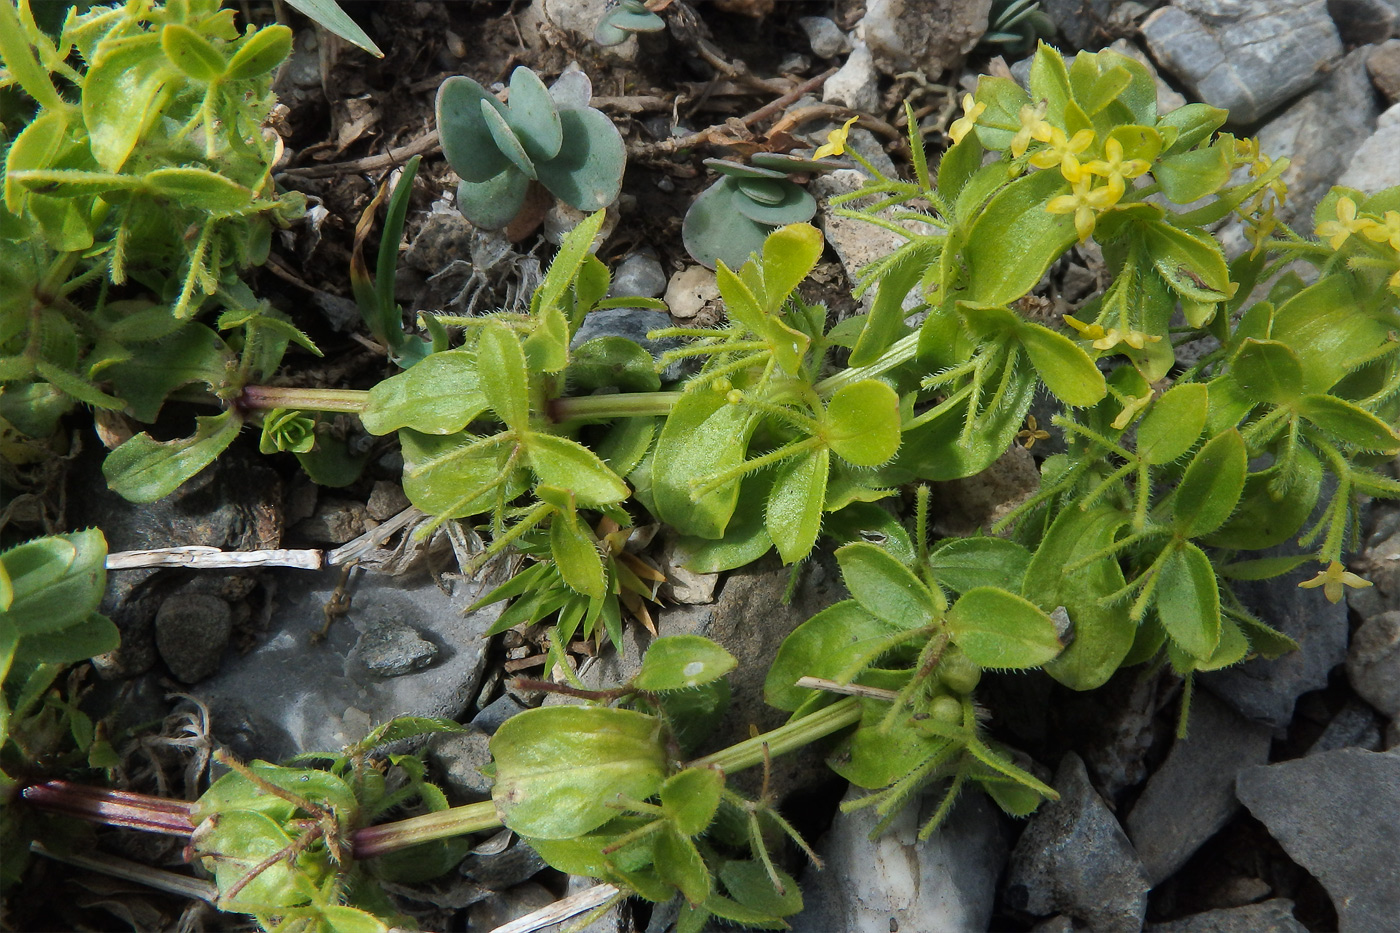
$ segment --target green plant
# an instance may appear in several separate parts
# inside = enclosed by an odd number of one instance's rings
[[[34,833],[26,814],[11,805],[20,788],[64,768],[112,766],[113,749],[97,737],[92,719],[77,707],[77,681],[56,687],[68,666],[119,647],[117,626],[97,611],[105,588],[106,543],[100,531],[90,529],[82,532],[37,538],[0,553],[0,836],[6,851],[0,886],[17,882],[27,861],[27,843]]]
[[[695,260],[712,269],[720,259],[735,269],[760,248],[766,236],[779,226],[809,221],[816,212],[816,201],[803,187],[790,180],[789,175],[800,172],[825,171],[837,166],[806,159],[772,153],[754,153],[749,165],[721,159],[708,159],[703,163],[720,175],[719,180],[699,195],[687,211],[683,221],[682,236],[686,250]]]
[[[630,35],[665,31],[665,21],[649,9],[643,0],[618,0],[601,18],[595,30],[594,41],[601,46],[608,47],[622,44]]]
[[[1035,0],[995,0],[989,12],[988,27],[980,42],[987,45],[999,46],[1013,54],[1023,54],[1034,48],[1038,41],[1050,39],[1056,32],[1055,22],[1040,7],[1040,3]]]
[[[4,206],[0,213],[0,407],[6,431],[46,438],[74,402],[126,411],[140,421],[153,422],[168,395],[188,385],[208,386],[207,400],[231,406],[221,414],[203,418],[194,437],[162,444],[141,433],[126,443],[103,465],[112,487],[141,502],[161,497],[213,459],[235,437],[246,416],[233,404],[245,384],[270,379],[290,341],[313,349],[305,337],[238,280],[239,272],[265,259],[273,227],[301,215],[303,198],[277,192],[270,176],[281,142],[262,127],[271,105],[270,73],[291,49],[291,30],[276,25],[236,34],[232,11],[219,9],[218,0],[196,0],[164,6],[145,1],[69,12],[56,42],[36,26],[27,2],[0,2],[0,50],[8,79],[36,101],[39,109],[5,149]],[[217,308],[219,334],[194,319]],[[76,54],[86,69],[68,64]]]
[[[562,76],[550,90],[529,68],[517,67],[511,76],[509,105],[502,104],[473,79],[456,75],[443,82],[437,94],[436,111],[444,154],[462,180],[458,189],[458,206],[467,219],[484,228],[503,228],[521,211],[531,181],[538,181],[553,195],[578,210],[597,211],[614,202],[620,190],[627,156],[618,130],[602,112],[588,106],[592,87],[581,72]]]

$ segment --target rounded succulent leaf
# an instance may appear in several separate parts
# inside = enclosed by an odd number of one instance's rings
[[[598,23],[594,35],[594,42],[598,45],[604,47],[611,47],[619,45],[626,41],[631,35],[631,33],[616,27],[606,18]]]
[[[760,252],[771,227],[754,221],[738,212],[735,200],[747,200],[737,188],[733,179],[725,176],[701,194],[686,212],[682,227],[683,242],[688,253],[699,263],[713,269],[721,258],[730,268],[740,268],[751,253]]]
[[[639,13],[630,11],[625,7],[620,6],[610,13],[607,18],[610,24],[629,33],[653,33],[665,30],[665,23],[663,19],[655,14],[645,10]]]
[[[482,110],[482,102],[486,101],[499,113],[505,109],[498,100],[473,79],[463,76],[453,76],[445,80],[438,90],[435,107],[442,148],[454,171],[466,182],[481,183],[498,176],[510,162],[494,143]]]
[[[505,116],[482,100],[480,106],[482,115],[491,137],[500,152],[518,169],[531,180],[536,178],[535,164],[512,129]]]
[[[730,177],[756,179],[783,179],[787,177],[785,172],[762,168],[722,159],[705,159],[704,164],[719,174]]]
[[[591,109],[561,110],[559,114],[563,130],[563,144],[558,157],[535,166],[538,178],[553,194],[576,209],[589,212],[600,210],[615,201],[620,191],[626,160],[626,152],[620,133],[610,119],[600,111]]]
[[[592,94],[591,81],[583,71],[566,71],[549,87],[549,93],[558,111],[588,109]]]
[[[780,183],[782,191],[782,200],[775,203],[761,203],[749,197],[743,191],[734,201],[736,209],[745,217],[755,222],[772,226],[781,226],[809,221],[816,212],[816,201],[806,190],[793,183],[784,181]]]
[[[815,160],[789,154],[765,152],[755,152],[749,157],[753,166],[786,174],[802,172],[825,172],[852,166],[847,162],[831,160]]]
[[[738,188],[745,196],[758,203],[768,205],[782,204],[788,194],[781,181],[770,179],[753,179],[740,177],[738,181]]]
[[[509,103],[506,114],[507,122],[533,162],[547,161],[558,156],[563,140],[563,135],[557,108],[546,87],[537,75],[528,68],[518,67],[512,72]]]
[[[512,165],[507,164],[499,174],[483,182],[475,183],[464,180],[459,183],[457,194],[458,210],[475,226],[485,229],[498,229],[506,226],[520,211],[524,203],[530,180]]]

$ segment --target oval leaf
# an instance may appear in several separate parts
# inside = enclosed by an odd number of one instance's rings
[[[1393,453],[1400,448],[1400,436],[1386,423],[1374,415],[1342,399],[1327,395],[1309,395],[1298,401],[1297,412],[1316,427],[1336,438],[1363,450]]]
[[[916,628],[930,624],[943,605],[915,574],[886,551],[872,544],[859,542],[842,547],[835,552],[846,586],[859,604],[876,617],[903,629]]]
[[[662,692],[689,689],[716,680],[735,668],[737,661],[727,650],[709,639],[696,635],[662,636],[654,640],[643,657],[641,668],[631,683],[637,689],[649,692]]]
[[[1302,368],[1297,355],[1290,347],[1278,341],[1247,338],[1231,361],[1231,376],[1252,402],[1286,406],[1291,405],[1299,396],[1302,386]]]
[[[1084,407],[1097,404],[1107,393],[1104,377],[1088,354],[1072,340],[1041,325],[1023,321],[1017,326],[1016,335],[1035,368],[1050,391],[1071,407]]]
[[[619,796],[643,800],[656,793],[664,780],[667,758],[660,721],[635,711],[612,708],[559,706],[530,709],[505,721],[490,742],[497,777],[491,793],[504,824],[523,836],[562,840],[594,830],[617,815],[614,805]]]
[[[1171,640],[1189,655],[1201,661],[1207,661],[1212,657],[1220,641],[1221,623],[1218,586],[1215,571],[1205,553],[1191,542],[1185,542],[1163,562],[1155,594],[1155,602],[1159,618]]]
[[[1209,392],[1204,384],[1178,384],[1156,399],[1137,427],[1137,453],[1147,464],[1160,465],[1171,462],[1184,455],[1196,442],[1204,428],[1209,408]]]
[[[529,431],[529,393],[528,372],[525,355],[515,334],[503,323],[493,320],[483,326],[477,345],[477,368],[480,388],[489,406],[509,429],[518,433]]]
[[[531,467],[543,483],[573,491],[580,506],[596,506],[624,501],[630,494],[630,488],[591,451],[582,445],[566,438],[532,431],[529,435],[526,447]]]
[[[293,44],[293,34],[290,28],[280,24],[263,27],[247,39],[229,60],[225,75],[231,80],[242,80],[255,78],[274,69],[290,54]]]
[[[404,427],[428,434],[446,435],[461,431],[486,408],[486,397],[479,387],[474,356],[467,351],[453,350],[431,354],[404,372],[379,382],[370,390],[368,404],[360,416],[366,430],[375,435],[384,435]]]
[[[187,76],[203,83],[211,83],[225,74],[227,63],[222,55],[205,39],[189,27],[179,23],[166,23],[162,29],[161,44],[167,58]]]
[[[864,380],[838,389],[829,402],[824,417],[823,434],[832,451],[845,460],[858,466],[875,467],[888,462],[897,453],[901,438],[898,394],[889,386],[877,380]]]
[[[785,565],[806,557],[815,543],[821,526],[829,469],[829,451],[823,447],[809,453],[791,458],[778,468],[767,502],[765,526]]]
[[[947,618],[952,639],[974,663],[989,669],[1021,669],[1039,667],[1056,657],[1063,647],[1058,637],[1054,621],[1044,612],[1026,599],[998,587],[978,587],[965,592],[950,609]]]
[[[1207,442],[1193,459],[1182,478],[1175,495],[1173,506],[1173,522],[1178,535],[1187,538],[1206,535],[1220,527],[1229,518],[1242,494],[1247,471],[1247,453],[1245,444],[1237,429],[1232,428]]]

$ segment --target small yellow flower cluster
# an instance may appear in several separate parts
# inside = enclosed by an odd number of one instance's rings
[[[1352,234],[1360,234],[1371,241],[1387,244],[1400,257],[1400,211],[1388,210],[1379,221],[1369,217],[1357,217],[1357,206],[1352,198],[1344,196],[1336,200],[1335,221],[1324,221],[1317,226],[1315,233],[1319,238],[1326,238],[1331,249],[1338,250]],[[1390,288],[1400,291],[1400,268],[1387,280]]]
[[[1104,350],[1112,349],[1120,344],[1124,344],[1135,350],[1142,350],[1147,343],[1156,343],[1162,339],[1160,335],[1151,335],[1131,329],[1124,331],[1117,328],[1111,328],[1106,331],[1100,324],[1086,324],[1069,315],[1064,315],[1063,319],[1079,333],[1081,339],[1090,340],[1095,349]]]
[[[1326,569],[1320,572],[1313,578],[1298,584],[1299,588],[1309,588],[1322,587],[1326,598],[1332,603],[1338,603],[1344,595],[1344,587],[1360,588],[1371,587],[1372,583],[1353,573],[1346,571],[1344,565],[1335,560],[1330,562]]]

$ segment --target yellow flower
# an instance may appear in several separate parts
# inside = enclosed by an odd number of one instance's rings
[[[1080,130],[1071,138],[1067,138],[1063,130],[1057,127],[1051,127],[1050,139],[1046,140],[1047,146],[1030,157],[1029,163],[1036,168],[1043,169],[1059,166],[1068,181],[1075,182],[1079,180],[1080,168],[1077,156],[1091,145],[1094,139],[1094,131],[1087,129]]]
[[[1329,602],[1338,603],[1342,598],[1345,587],[1359,588],[1370,587],[1372,583],[1353,573],[1346,571],[1344,565],[1334,560],[1313,578],[1299,584],[1299,588],[1313,588],[1321,586]]]
[[[1109,190],[1116,191],[1115,202],[1125,191],[1125,180],[1138,177],[1148,171],[1150,166],[1146,160],[1138,159],[1123,160],[1124,152],[1121,143],[1115,139],[1108,139],[1104,145],[1105,159],[1092,161],[1083,166],[1084,171],[1107,179]]]
[[[1097,214],[1112,206],[1117,199],[1106,185],[1091,189],[1092,176],[1083,174],[1074,182],[1072,193],[1051,199],[1046,206],[1047,213],[1062,214],[1073,213],[1075,226],[1081,243],[1086,241],[1093,232]]]
[[[1127,396],[1123,409],[1111,425],[1116,430],[1122,430],[1128,426],[1140,411],[1150,403],[1154,396],[1154,392],[1150,387],[1145,394],[1139,397]]]
[[[1104,336],[1093,342],[1094,348],[1101,350],[1109,350],[1121,343],[1126,345],[1135,350],[1142,350],[1147,343],[1156,343],[1162,339],[1160,335],[1150,335],[1134,330],[1123,331],[1117,328],[1110,328]]]
[[[844,154],[848,133],[852,125],[856,123],[858,117],[852,117],[841,127],[831,131],[828,135],[828,142],[819,147],[812,156],[815,161],[829,156],[839,156]]]
[[[1367,238],[1377,242],[1388,242],[1393,249],[1400,251],[1400,211],[1390,210],[1383,215],[1383,223],[1370,222],[1362,231]]]
[[[1052,138],[1053,127],[1043,119],[1047,104],[1043,102],[1038,105],[1023,105],[1020,109],[1019,115],[1021,126],[1011,141],[1010,150],[1014,158],[1023,157],[1032,139],[1047,142]]]
[[[1077,331],[1081,339],[1094,341],[1106,337],[1106,332],[1100,324],[1087,324],[1067,314],[1063,316],[1063,320]]]
[[[973,94],[965,94],[962,101],[964,116],[953,122],[948,129],[948,134],[955,144],[960,142],[974,126],[978,118],[986,109],[986,102],[974,102]]]
[[[1354,233],[1366,232],[1369,237],[1369,228],[1380,227],[1373,221],[1365,218],[1357,219],[1355,202],[1349,197],[1340,197],[1336,203],[1335,208],[1336,221],[1324,221],[1317,226],[1315,233],[1319,238],[1328,238],[1330,248],[1336,250]]]
[[[1049,440],[1051,435],[1045,430],[1040,428],[1034,415],[1026,415],[1026,428],[1016,434],[1016,439],[1022,442],[1024,449],[1030,450],[1038,440]]]

